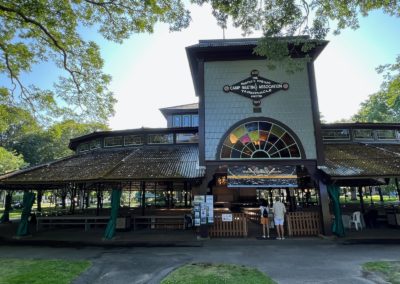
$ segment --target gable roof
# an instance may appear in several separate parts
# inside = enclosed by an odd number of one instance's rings
[[[171,114],[186,113],[198,113],[199,104],[197,103],[190,103],[192,104],[187,104],[169,107],[159,109],[162,114],[166,117]]]

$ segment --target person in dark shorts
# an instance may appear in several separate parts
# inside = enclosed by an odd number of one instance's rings
[[[269,208],[268,203],[265,199],[261,199],[260,202],[260,222],[262,226],[263,235],[262,238],[268,238],[270,237],[269,232],[269,220],[268,216],[269,212]],[[267,231],[267,236],[266,234]]]

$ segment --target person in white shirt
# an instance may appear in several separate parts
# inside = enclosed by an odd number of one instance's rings
[[[278,235],[277,239],[281,240],[285,239],[284,236],[284,226],[283,228],[284,223],[284,219],[286,211],[285,205],[281,202],[279,197],[276,197],[275,199],[275,203],[273,204],[274,220],[275,225],[277,229],[277,235]]]
[[[260,202],[260,222],[262,226],[263,234],[262,238],[268,238],[270,237],[269,232],[269,217],[268,219],[269,209],[268,204],[266,200],[265,199],[261,199]],[[266,230],[267,232],[267,237],[266,234]]]

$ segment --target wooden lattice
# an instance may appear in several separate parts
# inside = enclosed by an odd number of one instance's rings
[[[287,227],[289,236],[308,236],[319,235],[321,231],[321,227],[320,214],[317,212],[290,212],[286,214],[287,218]]]

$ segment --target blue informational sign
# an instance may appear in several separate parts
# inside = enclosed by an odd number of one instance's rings
[[[232,166],[227,168],[227,179],[228,187],[246,187],[269,188],[296,187],[298,187],[297,177],[296,170],[296,166]]]
[[[213,195],[195,195],[194,198],[193,202],[194,206],[193,205],[194,217],[194,224],[195,226],[199,226],[203,224],[210,224],[214,223],[213,204]]]

